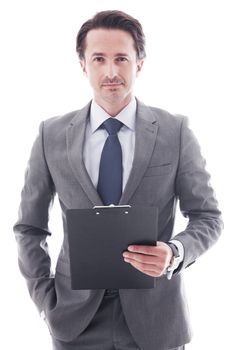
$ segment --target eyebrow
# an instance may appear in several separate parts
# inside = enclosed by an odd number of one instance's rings
[[[92,55],[92,57],[97,56],[101,56],[105,57],[107,55],[102,52],[94,52]],[[123,56],[128,57],[129,55],[125,53],[118,53],[114,56],[118,57]]]

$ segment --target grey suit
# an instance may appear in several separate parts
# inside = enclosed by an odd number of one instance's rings
[[[158,240],[166,242],[172,237],[176,203],[179,198],[182,213],[190,219],[186,230],[176,235],[176,239],[183,243],[185,251],[184,260],[178,271],[169,282],[166,277],[155,278],[155,288],[146,290],[120,290],[120,298],[125,316],[131,332],[140,348],[148,350],[174,348],[190,341],[191,334],[189,324],[187,307],[183,290],[181,271],[191,264],[215,242],[219,236],[222,224],[213,191],[209,184],[209,176],[205,169],[205,163],[201,155],[197,141],[188,127],[186,117],[174,116],[160,109],[149,107],[137,101],[136,138],[135,158],[129,178],[119,204],[158,206],[159,212],[159,231]],[[85,329],[95,314],[103,298],[104,290],[87,290],[77,291],[71,290],[70,282],[69,259],[65,213],[68,208],[91,208],[102,203],[88,175],[83,162],[82,153],[85,130],[90,104],[82,109],[63,116],[50,119],[41,124],[39,135],[34,144],[28,166],[19,215],[19,219],[14,228],[19,248],[19,266],[26,279],[31,296],[40,311],[44,310],[49,327],[53,337],[65,341],[73,339]],[[47,250],[46,238],[50,233],[48,229],[48,210],[56,192],[61,205],[64,228],[64,240],[57,263],[55,276],[50,274],[50,260]]]

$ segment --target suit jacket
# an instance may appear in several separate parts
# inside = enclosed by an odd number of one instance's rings
[[[173,230],[176,205],[179,199],[180,208],[184,216],[189,218],[189,222],[185,230],[174,237],[183,244],[185,251],[184,259],[176,274],[169,280],[165,277],[155,278],[154,289],[130,289],[118,290],[126,320],[134,338],[141,348],[146,350],[172,348],[189,342],[191,335],[188,312],[182,280],[182,270],[192,263],[216,241],[220,233],[222,223],[214,194],[209,182],[209,175],[205,169],[205,162],[201,155],[198,143],[188,126],[186,117],[172,115],[160,109],[147,106],[137,100],[135,155],[131,172],[119,204],[157,206],[159,211],[158,240],[168,242],[174,234]],[[82,156],[85,131],[90,104],[80,110],[41,122],[39,134],[33,146],[26,174],[18,220],[14,227],[19,250],[19,266],[26,279],[31,296],[40,311],[44,310],[51,334],[57,339],[68,341],[78,336],[87,326],[96,312],[103,298],[104,290],[72,290],[70,284],[70,275],[66,220],[65,213],[68,208],[91,208],[95,205],[102,205],[102,201],[93,185],[85,168]],[[50,273],[50,259],[47,248],[46,237],[51,234],[48,228],[49,208],[56,192],[58,195],[62,212],[64,232],[64,239],[57,262],[55,275]]]

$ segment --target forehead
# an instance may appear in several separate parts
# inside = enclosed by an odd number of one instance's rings
[[[132,35],[126,31],[117,29],[104,29],[100,28],[98,29],[94,29],[90,30],[87,34],[85,45],[86,49],[86,53],[92,54],[94,52],[112,53],[117,52],[125,52],[132,55],[132,52],[136,52],[134,45],[134,41]]]

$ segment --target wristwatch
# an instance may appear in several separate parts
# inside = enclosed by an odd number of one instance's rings
[[[171,279],[173,272],[173,271],[177,269],[179,265],[181,260],[180,257],[179,251],[175,244],[174,244],[171,242],[167,242],[166,244],[170,247],[173,253],[173,257],[172,258],[170,264],[167,269],[167,278],[170,279]]]

